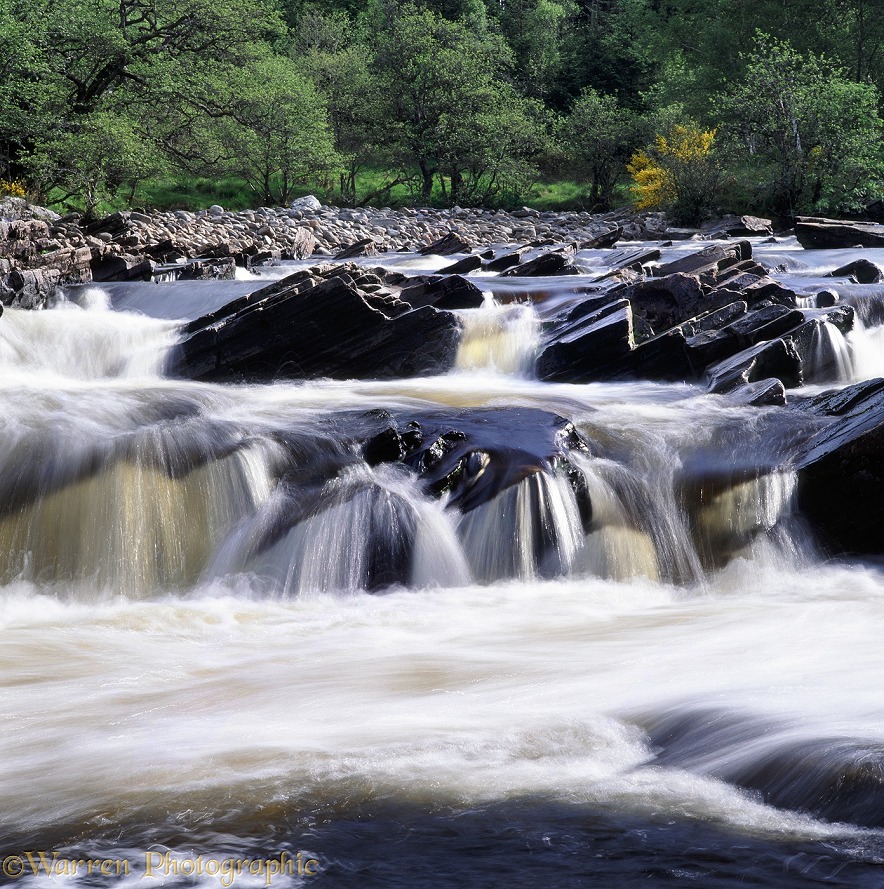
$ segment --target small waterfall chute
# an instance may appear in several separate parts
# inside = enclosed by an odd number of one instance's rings
[[[0,367],[5,375],[39,372],[61,376],[67,379],[92,380],[111,378],[157,377],[162,373],[166,354],[176,341],[179,324],[173,322],[154,319],[132,313],[108,311],[100,290],[91,287],[92,297],[87,297],[88,309],[65,301],[53,309],[38,311],[11,308],[5,311],[0,329]]]
[[[805,383],[850,383],[855,377],[853,350],[841,330],[831,322],[821,319],[814,324],[810,348],[804,364]]]
[[[576,496],[571,484],[564,474],[537,470],[516,484],[509,487],[492,499],[462,516],[458,525],[458,531],[469,563],[477,579],[486,583],[502,579],[552,577],[571,573],[583,544],[582,520]]]
[[[252,572],[280,594],[294,596],[315,593],[370,591],[398,584],[460,586],[469,582],[470,575],[450,517],[446,515],[442,504],[420,493],[413,475],[400,467],[385,465],[372,468],[360,463],[345,468],[339,475],[324,484],[308,502],[285,501],[289,494],[282,485],[257,514],[240,525],[221,549],[222,555],[210,568],[208,574]],[[292,515],[288,526],[268,535],[268,525],[286,522],[286,514]]]
[[[531,369],[539,342],[540,324],[534,309],[530,303],[513,303],[500,306],[487,297],[485,305],[477,309],[462,310],[458,313],[464,326],[455,368],[460,371],[486,370],[511,375],[527,375]]]

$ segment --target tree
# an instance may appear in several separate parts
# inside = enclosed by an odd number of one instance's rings
[[[753,52],[746,57],[746,73],[742,79],[720,98],[720,109],[733,135],[761,175],[760,190],[767,205],[773,211],[789,218],[800,212],[817,211],[834,212],[857,208],[881,187],[882,169],[879,149],[883,125],[878,113],[878,94],[875,86],[850,82],[842,68],[813,53],[800,54],[790,44],[758,32]]]
[[[531,166],[531,158],[542,149],[542,132],[536,120],[536,107],[522,99],[502,77],[512,57],[500,36],[442,18],[431,11],[408,4],[397,7],[392,4],[382,9],[385,18],[378,29],[376,65],[384,87],[388,145],[403,167],[417,168],[421,201],[429,203],[436,176],[448,177],[447,196],[450,203],[471,199],[481,192],[478,183],[484,177],[492,177],[497,188],[517,174],[521,178]],[[463,189],[468,177],[473,184],[470,195]]]
[[[527,95],[540,99],[546,99],[554,92],[563,64],[563,48],[565,37],[577,14],[578,8],[574,0],[509,0],[498,8],[500,28],[513,52],[517,77],[520,86]]]
[[[325,102],[336,148],[341,161],[341,169],[337,177],[342,201],[353,204],[357,203],[357,177],[369,162],[379,157],[379,146],[384,142],[385,126],[380,80],[375,72],[373,55],[352,19],[343,13],[324,14],[314,9],[304,13],[295,32],[296,39],[291,51],[315,85]]]
[[[140,134],[138,126],[125,116],[103,112],[94,112],[80,118],[75,130],[60,130],[43,140],[27,159],[26,167],[36,191],[45,194],[53,185],[64,189],[67,194],[57,199],[60,203],[74,196],[80,196],[87,216],[93,215],[100,201],[112,198],[122,186],[128,187],[130,201],[137,183],[165,167],[164,158],[153,143]]]
[[[194,84],[188,104],[174,113],[167,110],[162,121],[156,120],[157,132],[164,127],[164,147],[184,169],[204,174],[213,172],[241,176],[264,204],[285,204],[292,199],[295,187],[307,177],[330,172],[338,162],[328,124],[324,103],[310,80],[300,73],[291,59],[266,52],[246,69],[234,70],[226,69]]]
[[[625,171],[625,164],[642,139],[644,127],[640,117],[630,110],[623,108],[614,97],[603,95],[591,87],[585,87],[574,104],[569,115],[561,122],[560,133],[564,147],[576,170],[588,176],[590,185],[589,198],[593,206],[611,207],[614,187]]]

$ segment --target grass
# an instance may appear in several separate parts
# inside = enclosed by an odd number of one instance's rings
[[[250,189],[244,180],[231,176],[216,179],[183,174],[152,178],[140,183],[133,192],[123,189],[101,202],[96,209],[96,215],[101,216],[121,209],[138,208],[149,210],[204,209],[214,204],[236,211],[261,206],[260,196]],[[491,208],[511,209],[526,205],[542,210],[600,210],[589,205],[586,184],[573,179],[542,178],[521,195],[510,195],[491,204]],[[421,204],[420,198],[404,183],[385,191],[385,187],[395,176],[382,168],[367,168],[361,172],[357,182],[357,191],[360,201],[373,194],[371,205],[395,207]],[[325,183],[306,183],[297,190],[295,197],[314,193],[323,203],[340,204],[340,195],[336,190],[330,191]],[[62,202],[63,194],[57,191],[49,195],[48,206],[62,213],[79,208],[74,200]],[[430,201],[431,206],[440,207],[447,206],[437,182]],[[628,195],[624,193],[622,203],[628,203]]]

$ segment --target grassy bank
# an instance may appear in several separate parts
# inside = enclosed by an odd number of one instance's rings
[[[126,189],[106,198],[98,205],[97,214],[101,216],[119,209],[140,208],[151,210],[204,209],[216,203],[231,211],[260,207],[264,201],[241,179],[230,177],[215,179],[182,174],[144,180],[134,190]],[[490,202],[490,208],[512,209],[526,205],[542,210],[587,210],[599,213],[603,208],[590,205],[587,184],[576,180],[546,178],[537,181],[524,193]],[[392,177],[385,170],[373,169],[360,174],[357,185],[359,202],[373,195],[369,202],[372,206],[419,206],[423,202],[407,185],[401,184],[385,189]],[[343,203],[339,191],[321,183],[315,182],[302,185],[294,196],[314,194],[325,203],[339,206]],[[63,200],[60,191],[49,195],[48,205],[62,214],[80,208],[73,202]],[[430,204],[440,208],[448,205],[438,185],[434,190]],[[624,186],[618,200],[619,206],[629,202],[628,189]]]

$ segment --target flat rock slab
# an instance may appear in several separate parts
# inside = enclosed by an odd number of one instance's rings
[[[858,246],[871,247],[884,247],[884,225],[868,222],[850,222],[820,218],[806,217],[798,217],[795,226],[795,233],[800,245],[806,249],[838,249]]]

